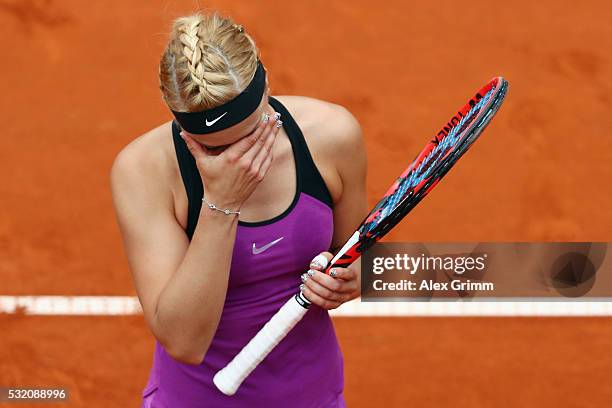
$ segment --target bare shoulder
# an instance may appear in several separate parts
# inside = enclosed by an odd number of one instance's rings
[[[361,128],[359,122],[350,111],[343,106],[338,104],[309,97],[301,96],[279,96],[275,97],[282,102],[290,112],[302,130],[310,146],[317,147],[320,145],[325,148],[348,148],[352,145],[359,144],[362,137]]]
[[[347,183],[364,184],[366,175],[366,154],[362,131],[359,122],[349,110],[340,105],[325,101],[303,96],[278,96],[277,99],[286,107],[301,129],[315,163],[326,183],[334,202],[337,203],[340,199]]]
[[[134,188],[145,189],[151,192],[158,192],[169,189],[169,184],[163,182],[170,180],[172,164],[169,158],[169,149],[173,148],[169,121],[134,139],[121,149],[115,158],[111,170],[111,185],[114,191],[122,189],[130,189]],[[164,187],[165,183],[165,189],[157,187]]]

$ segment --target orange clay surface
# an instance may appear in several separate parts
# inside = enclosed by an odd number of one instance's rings
[[[364,131],[369,159],[368,192],[372,204],[456,109],[492,76],[503,75],[510,81],[509,97],[486,133],[429,197],[387,237],[386,241],[609,241],[612,229],[611,194],[612,166],[612,87],[610,3],[606,1],[559,2],[518,0],[502,4],[486,1],[314,1],[304,2],[242,1],[207,1],[204,6],[230,14],[255,37],[269,73],[272,93],[307,95],[344,105],[359,119]],[[1,87],[0,190],[0,295],[135,295],[111,204],[108,176],[113,157],[130,140],[171,117],[160,99],[156,75],[158,59],[174,17],[194,11],[201,4],[191,1],[104,1],[0,0]],[[346,397],[350,407],[569,407],[606,406],[612,398],[611,318],[346,318],[335,320],[346,362]],[[136,407],[150,367],[153,340],[141,317],[37,317],[0,314],[0,386],[69,385],[72,395],[70,407]]]

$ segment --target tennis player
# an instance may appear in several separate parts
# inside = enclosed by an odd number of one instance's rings
[[[302,96],[269,96],[267,72],[253,38],[230,19],[213,13],[183,17],[175,21],[168,45],[162,55],[159,70],[161,93],[174,119],[133,140],[117,156],[110,172],[113,201],[129,264],[146,320],[157,341],[149,380],[143,392],[142,407],[293,407],[343,407],[343,360],[328,311],[359,295],[359,264],[334,270],[334,278],[319,271],[334,251],[352,234],[368,211],[365,193],[366,159],[360,126],[352,115],[341,106]],[[305,317],[249,377],[234,396],[225,396],[214,387],[212,379],[301,286],[306,297],[314,303]]]

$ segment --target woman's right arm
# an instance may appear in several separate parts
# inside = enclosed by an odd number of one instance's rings
[[[156,166],[150,152],[144,153],[129,146],[120,152],[113,164],[111,172],[111,188],[115,210],[130,268],[147,323],[154,335],[172,357],[179,361],[190,364],[201,363],[217,328],[226,296],[231,260],[237,226],[237,216],[225,214],[202,207],[191,243],[174,215],[173,200],[166,174],[155,174],[161,166]],[[238,209],[266,174],[272,160],[271,148],[278,129],[263,123],[255,133],[231,146],[219,156],[211,157],[193,140],[186,140],[191,153],[195,156],[201,173],[219,176],[202,180],[207,187],[206,198],[220,207]]]
[[[168,186],[147,169],[134,151],[127,149],[123,150],[116,158],[111,171],[111,186],[115,210],[130,268],[147,323],[154,335],[173,358],[186,363],[198,364],[206,351],[217,327],[226,294],[231,256],[237,224],[237,216],[231,216],[202,209],[191,243],[173,214],[172,194],[167,190]]]

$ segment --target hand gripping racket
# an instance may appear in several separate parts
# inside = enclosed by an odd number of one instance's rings
[[[334,267],[347,267],[390,230],[425,197],[480,135],[498,110],[506,95],[508,84],[504,78],[496,77],[479,90],[442,128],[427,144],[423,150],[393,184],[364,220],[357,230],[334,257],[326,268],[324,273],[328,273]],[[226,395],[233,395],[244,380],[302,318],[306,313],[311,303],[301,292],[288,300],[285,304],[226,367],[215,374],[213,381],[218,389]]]

